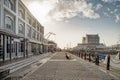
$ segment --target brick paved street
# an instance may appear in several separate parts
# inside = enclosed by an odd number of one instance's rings
[[[116,79],[112,76],[108,74],[110,73],[105,73],[105,72],[99,69],[100,68],[94,65],[89,65],[91,64],[79,59],[78,61],[78,57],[76,57],[71,54],[69,54],[71,57],[71,59],[69,60],[66,59],[65,54],[66,53],[60,52],[58,53],[57,53],[50,59],[44,64],[39,67],[38,69],[33,72],[30,73],[24,77],[25,78],[21,80],[118,80],[120,79]]]

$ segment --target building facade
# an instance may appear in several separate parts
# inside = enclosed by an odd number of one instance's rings
[[[22,2],[21,0],[0,0],[0,61],[3,61],[10,60],[22,57],[27,57],[27,56],[39,54],[44,52],[44,28],[38,21],[30,12]]]
[[[87,34],[85,38],[84,36],[82,42],[84,44],[99,44],[100,39],[99,41],[99,35],[97,34]]]
[[[50,41],[49,39],[48,44],[48,51],[51,52],[55,52],[57,49],[57,45],[54,41]]]
[[[106,46],[98,41],[100,41],[99,35],[97,34],[87,34],[86,37],[83,37],[82,42],[83,43],[77,43],[79,44],[75,47],[73,48],[76,50],[102,50],[106,48]]]

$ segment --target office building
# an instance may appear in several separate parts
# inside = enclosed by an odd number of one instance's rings
[[[85,38],[84,36],[82,42],[84,44],[99,44],[99,35],[97,34],[87,34]]]

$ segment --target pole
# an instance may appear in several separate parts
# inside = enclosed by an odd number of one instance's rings
[[[110,55],[108,55],[107,60],[107,68],[106,66],[107,70],[110,70]]]
[[[99,55],[97,53],[96,58],[95,64],[98,65],[99,65]]]
[[[88,54],[89,58],[89,63],[91,60],[91,53]]]

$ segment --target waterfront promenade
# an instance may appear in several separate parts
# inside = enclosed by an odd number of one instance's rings
[[[23,76],[23,80],[119,80],[120,78],[117,77],[113,75],[109,72],[107,72],[103,69],[98,66],[92,64],[81,59],[80,58],[68,53],[68,55],[72,58],[70,59],[66,59],[65,54],[65,52],[60,52],[56,53],[42,65],[34,71],[30,73],[24,77]]]

